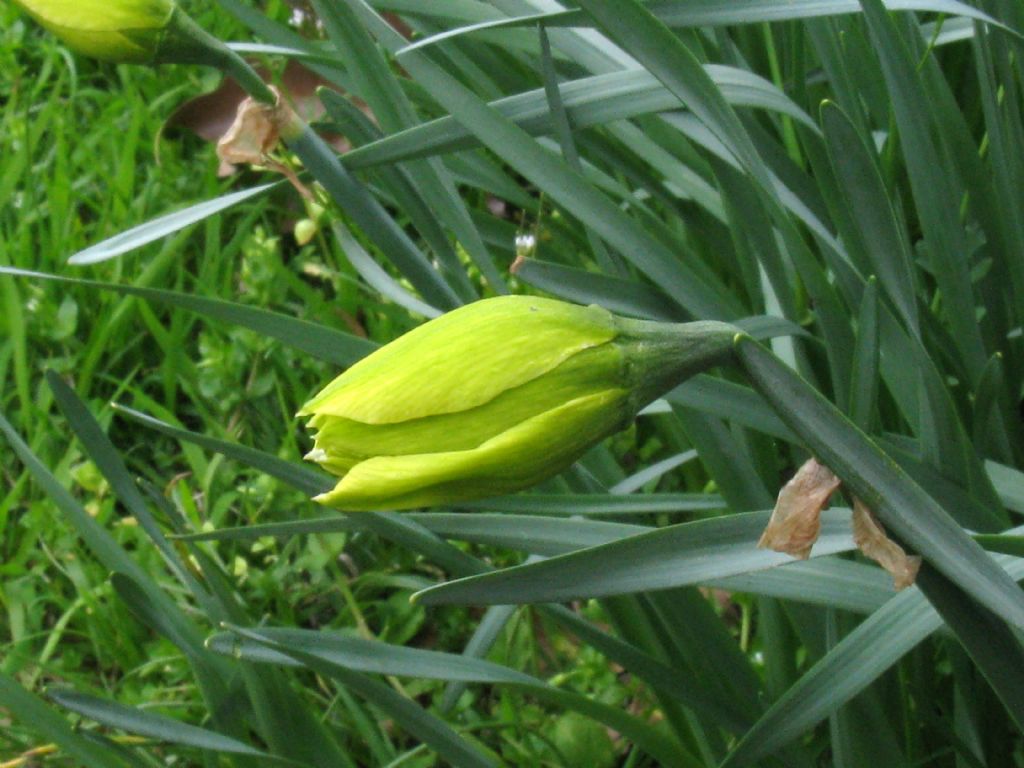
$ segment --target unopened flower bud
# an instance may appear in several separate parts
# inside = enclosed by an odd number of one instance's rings
[[[162,35],[175,9],[171,0],[108,0],[104,2],[92,0],[15,0],[35,20],[58,37],[72,50],[91,57],[109,61],[140,62],[151,61],[154,57]]]
[[[677,325],[623,319],[597,306],[584,307],[537,297],[507,296],[475,302],[429,322],[366,357],[332,382],[299,411],[316,431],[314,448],[307,457],[342,478],[334,489],[316,498],[324,504],[350,511],[427,506],[507,493],[529,487],[562,471],[598,441],[628,425],[641,408],[689,376],[727,359],[736,328],[722,323],[704,322]]]
[[[14,0],[35,20],[59,38],[73,51],[92,58],[117,63],[197,63],[223,67],[231,55],[222,43],[206,33],[172,0]]]

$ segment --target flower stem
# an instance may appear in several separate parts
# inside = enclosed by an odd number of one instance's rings
[[[238,54],[221,41],[208,33],[179,8],[175,7],[166,27],[157,52],[156,62],[196,64],[212,66],[232,76],[246,92],[256,100],[269,105],[277,103],[275,94],[254,69]]]

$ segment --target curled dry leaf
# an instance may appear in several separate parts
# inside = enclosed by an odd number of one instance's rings
[[[807,559],[820,531],[820,516],[831,495],[839,487],[840,482],[830,469],[812,458],[803,464],[794,476],[781,490],[771,517],[758,543],[758,547],[771,549],[789,554],[800,559]]]
[[[280,140],[280,131],[285,118],[284,111],[288,107],[282,107],[279,93],[277,103],[272,106],[261,103],[250,97],[245,98],[238,106],[234,122],[217,143],[217,154],[222,161],[233,164],[263,164]]]
[[[893,578],[894,588],[900,590],[913,584],[921,564],[921,558],[917,556],[908,556],[901,546],[887,536],[884,528],[872,512],[859,499],[854,498],[852,523],[855,543],[864,555],[878,562]]]
[[[241,104],[248,96],[231,77],[226,77],[215,90],[191,99],[177,108],[166,123],[167,129],[184,128],[212,143],[220,141],[234,124]],[[276,83],[283,98],[302,119],[309,123],[319,120],[324,114],[324,109],[317,92],[322,87],[338,90],[334,85],[294,60],[289,60]],[[351,144],[342,136],[327,133],[324,137],[336,151],[343,153],[351,149]],[[222,161],[219,171],[220,177],[231,175],[236,169],[233,164]],[[264,80],[270,82],[272,77],[264,69],[256,68]],[[364,104],[356,103],[372,118]]]
[[[248,97],[239,104],[235,121],[217,143],[217,155],[223,163],[233,165],[246,164],[265,167],[283,174],[302,196],[312,200],[312,194],[301,182],[290,166],[272,159],[271,154],[280,141],[282,129],[292,119],[294,114],[288,105],[284,103],[278,90],[271,87],[277,96],[275,105],[267,105]]]

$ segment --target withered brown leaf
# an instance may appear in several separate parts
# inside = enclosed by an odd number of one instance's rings
[[[893,578],[894,588],[900,590],[913,584],[921,564],[921,558],[917,556],[908,556],[901,546],[887,536],[884,528],[872,512],[860,499],[855,498],[852,518],[854,541],[863,554],[879,563]]]
[[[800,559],[807,559],[820,531],[820,516],[831,495],[840,486],[840,481],[829,469],[812,457],[800,467],[795,475],[781,490],[768,524],[758,542],[758,547],[771,549],[789,554]]]

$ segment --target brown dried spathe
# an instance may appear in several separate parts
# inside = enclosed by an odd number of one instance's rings
[[[893,577],[894,588],[899,591],[913,584],[921,564],[921,558],[917,556],[908,556],[904,550],[886,534],[885,529],[872,512],[859,499],[855,498],[852,518],[854,541],[864,555],[874,560]]]
[[[758,547],[771,549],[789,554],[800,559],[807,559],[820,531],[820,516],[833,492],[839,487],[840,481],[829,468],[812,458],[803,464],[794,476],[781,490],[771,517],[758,543]]]

